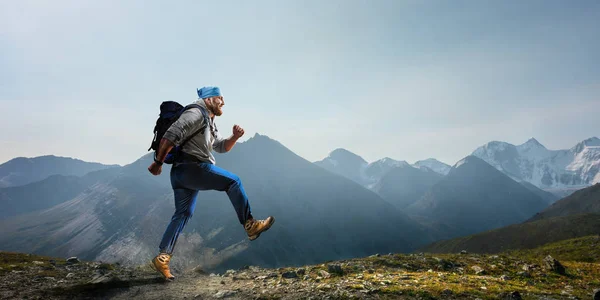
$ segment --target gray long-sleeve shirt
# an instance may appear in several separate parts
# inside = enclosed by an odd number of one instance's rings
[[[219,153],[225,153],[225,148],[224,139],[217,130],[213,120],[208,119],[209,124],[204,131],[198,133],[186,142],[181,151],[194,156],[202,161],[208,162],[215,164],[215,159],[212,153],[213,150]],[[171,126],[165,133],[163,137],[178,146],[203,126],[206,121],[201,112],[198,108],[192,108],[183,112],[179,118]],[[206,105],[202,99],[194,102],[207,110]],[[215,134],[214,138],[211,133],[211,129]]]

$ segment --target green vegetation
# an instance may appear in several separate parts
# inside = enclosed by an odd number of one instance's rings
[[[499,299],[517,293],[524,299],[552,298],[557,299],[569,298],[590,299],[594,290],[600,287],[600,236],[595,235],[552,243],[531,250],[516,250],[495,254],[432,254],[428,253],[379,255],[340,261],[332,261],[321,264],[302,267],[303,271],[296,267],[273,269],[241,270],[231,276],[215,277],[206,276],[204,280],[226,281],[230,290],[239,290],[240,295],[250,295],[251,291],[266,290],[257,299],[276,299],[313,294],[328,295],[332,299],[370,298],[387,299],[403,298],[432,299],[462,298]],[[66,261],[33,255],[0,252],[0,275],[15,271],[24,276],[39,279],[36,284],[48,282],[43,293],[50,291],[53,295],[74,295],[102,293],[112,289],[161,283],[162,279],[153,272],[147,274],[137,269],[134,277],[126,277],[120,266],[94,263],[93,268],[87,268],[85,263],[76,264],[81,271],[75,276],[78,280],[58,287],[50,287],[54,280],[41,280],[45,277],[65,277],[64,272]],[[113,275],[119,273],[118,280],[104,281],[100,284],[89,282],[97,268]],[[560,274],[547,268],[545,258],[549,255],[558,260],[565,267],[566,273]],[[290,279],[281,277],[285,272],[297,272],[297,278]]]
[[[551,243],[564,240],[598,234],[600,231],[600,214],[583,214],[549,218],[537,221],[513,225],[473,235],[434,243],[421,249],[419,251],[434,253],[457,253],[463,250],[475,253],[499,253],[519,249],[533,249],[545,244]]]
[[[17,271],[24,270],[32,266],[39,266],[43,268],[45,272],[44,275],[47,276],[54,276],[48,274],[55,274],[50,270],[54,269],[52,267],[51,261],[57,264],[64,264],[67,262],[63,259],[57,259],[50,257],[28,254],[8,252],[0,252],[0,275],[3,275],[14,270]]]
[[[538,257],[544,257],[548,255],[552,256],[560,261],[572,261],[592,263],[600,263],[600,236],[597,235],[587,237],[571,239],[545,245],[535,249],[529,250],[517,250],[509,252],[510,254],[515,256],[526,257],[530,259],[534,259]]]

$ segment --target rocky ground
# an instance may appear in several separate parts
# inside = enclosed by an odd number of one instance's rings
[[[66,260],[25,254],[0,252],[0,299],[7,299],[253,299],[594,299],[600,299],[600,266],[599,262],[559,261],[546,255],[535,257],[514,254],[490,255],[480,255],[463,253],[451,254],[388,254],[295,268],[266,269],[250,266],[237,270],[230,270],[223,274],[208,274],[199,269],[180,275],[172,282],[165,281],[148,265],[132,268],[97,262],[82,262],[75,259]]]

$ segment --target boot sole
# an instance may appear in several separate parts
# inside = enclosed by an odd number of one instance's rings
[[[271,223],[270,221],[263,230],[255,235],[251,236],[249,236],[249,240],[252,241],[258,238],[262,232],[264,232],[268,230],[272,226],[275,221],[275,219],[273,216],[271,219]]]

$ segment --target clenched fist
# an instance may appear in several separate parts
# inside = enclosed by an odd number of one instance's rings
[[[244,132],[243,128],[242,128],[238,125],[234,125],[233,128],[233,136],[237,139],[243,136]]]

